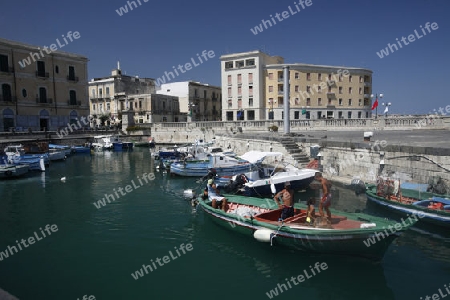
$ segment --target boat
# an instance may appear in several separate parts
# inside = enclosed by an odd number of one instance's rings
[[[52,149],[50,147],[48,153],[50,161],[53,161],[64,160],[67,158],[65,150],[61,149]]]
[[[171,174],[175,174],[180,176],[203,177],[208,175],[209,171],[213,171],[218,176],[230,176],[251,171],[253,164],[246,160],[236,157],[232,157],[220,152],[208,154],[208,160],[187,160],[175,162],[171,164],[170,169]]]
[[[388,231],[387,228],[393,228],[398,223],[381,218],[360,213],[349,213],[341,212],[331,209],[332,215],[330,224],[320,222],[320,217],[316,218],[317,222],[307,223],[306,206],[299,204],[294,205],[295,215],[280,222],[281,208],[271,199],[266,199],[236,195],[224,195],[227,199],[227,206],[225,210],[213,208],[209,199],[196,198],[197,203],[202,209],[213,221],[222,226],[233,231],[242,233],[261,242],[265,242],[271,245],[279,245],[302,251],[317,253],[340,254],[364,257],[375,260],[380,260],[393,240],[398,237],[400,233],[412,226],[418,220],[413,220],[395,231]]]
[[[29,172],[29,166],[27,165],[22,165],[6,164],[2,164],[4,165],[0,165],[0,179],[4,179],[13,178],[19,177]]]
[[[21,165],[28,165],[30,170],[34,170],[45,171],[45,166],[49,166],[50,161],[49,156],[47,152],[43,152],[41,145],[35,144],[24,146],[20,144],[18,145],[10,145],[5,147],[4,151],[6,158],[8,164]],[[48,151],[48,148],[45,150]]]
[[[112,142],[114,151],[128,151],[133,149],[133,142],[127,142],[120,140],[121,139],[117,136],[115,137],[114,137]]]
[[[109,150],[113,149],[113,145],[112,141],[114,140],[113,135],[101,135],[97,136],[94,136],[94,143],[93,141],[91,145],[95,150],[100,151],[105,150]]]
[[[420,222],[436,225],[447,228],[450,228],[450,199],[444,198],[440,195],[427,192],[413,190],[402,188],[398,179],[378,178],[376,186],[373,184],[367,185],[366,193],[368,200],[403,215],[409,215],[411,214],[420,216]]]
[[[91,153],[91,148],[90,146],[82,145],[75,145],[71,147],[72,152],[75,153],[81,154],[82,153]]]
[[[50,143],[48,144],[49,150],[52,149],[63,150],[67,158],[72,152],[72,150],[70,146],[66,145],[62,145],[50,144]]]
[[[155,148],[155,144],[153,138],[150,137],[146,140],[141,140],[132,142],[134,143],[134,147],[144,147]]]

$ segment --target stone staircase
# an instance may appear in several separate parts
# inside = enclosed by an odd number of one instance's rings
[[[306,167],[310,161],[311,160],[302,150],[297,144],[291,137],[285,136],[286,137],[281,137],[279,141],[296,163],[297,163],[296,166],[300,168],[302,167]]]

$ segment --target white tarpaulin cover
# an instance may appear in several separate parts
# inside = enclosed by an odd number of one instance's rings
[[[240,156],[238,156],[242,159],[249,161],[249,162],[254,164],[255,163],[261,162],[265,157],[270,156],[282,156],[283,154],[279,152],[268,152],[254,151],[250,151]]]

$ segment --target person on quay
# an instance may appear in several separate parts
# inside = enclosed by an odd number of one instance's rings
[[[290,217],[294,216],[294,192],[291,188],[290,182],[285,182],[285,188],[279,192],[274,196],[274,201],[278,204],[279,208],[282,208],[281,219],[283,220]],[[279,198],[281,197],[283,204],[280,203]]]
[[[220,192],[214,182],[214,179],[209,179],[208,182],[207,188],[208,188],[207,192],[209,200],[211,200],[211,204],[213,208],[220,208],[225,212],[226,212],[227,200],[226,198],[220,195]]]
[[[319,213],[321,217],[324,217],[324,211],[323,213],[324,208],[327,214],[327,222],[331,224],[331,213],[329,209],[329,208],[331,204],[331,184],[328,180],[324,178],[320,172],[316,172],[315,175],[315,180],[321,183],[321,198],[319,206]]]

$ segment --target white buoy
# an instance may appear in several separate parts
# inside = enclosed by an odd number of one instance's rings
[[[276,194],[276,188],[274,183],[271,183],[270,188],[271,188],[271,192],[274,194]]]
[[[61,180],[63,182],[65,182],[66,181],[66,177],[62,177]]]
[[[275,235],[275,231],[267,229],[259,229],[255,231],[253,235],[255,239],[259,241],[260,242],[271,242],[271,237],[274,233]]]

